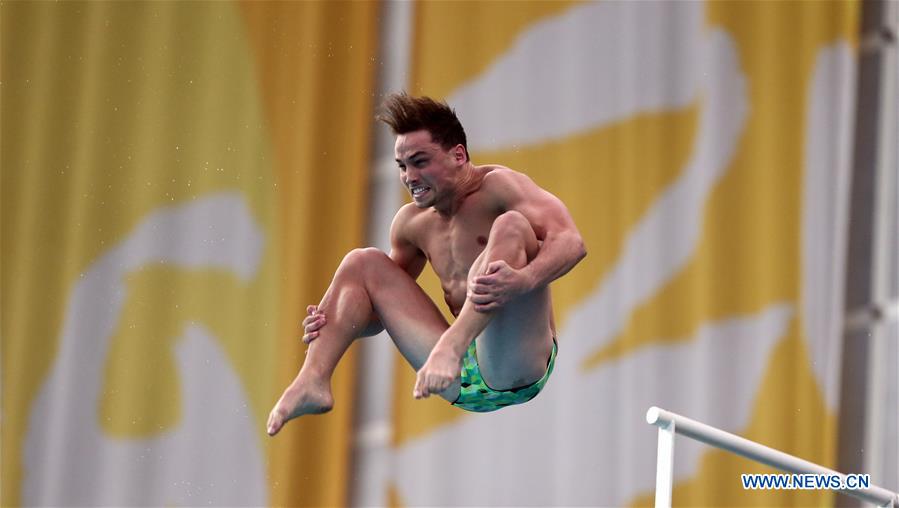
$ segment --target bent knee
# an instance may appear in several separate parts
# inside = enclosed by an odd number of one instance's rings
[[[495,219],[491,228],[491,234],[534,234],[532,226],[526,217],[518,211],[510,210],[500,215]]]
[[[340,269],[352,269],[357,270],[373,266],[384,261],[390,261],[389,257],[382,251],[373,247],[357,248],[350,251],[344,258],[340,265]]]
[[[500,215],[495,219],[490,232],[491,241],[496,245],[507,245],[511,242],[520,246],[526,251],[528,260],[532,259],[535,256],[539,246],[536,234],[531,224],[525,216],[519,212],[514,211],[508,211]]]

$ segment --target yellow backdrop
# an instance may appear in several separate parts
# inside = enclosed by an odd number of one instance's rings
[[[125,475],[126,464],[152,456],[158,461],[139,470],[145,486],[179,461],[188,463],[183,483],[161,487],[157,497],[144,497],[142,503],[199,504],[221,499],[215,492],[256,492],[260,497],[234,498],[273,504],[344,505],[354,383],[352,354],[335,376],[337,406],[332,414],[288,427],[276,440],[265,436],[266,415],[303,360],[298,328],[307,303],[317,303],[343,253],[362,242],[377,39],[377,3],[3,2],[2,7],[2,348],[3,370],[2,441],[2,505],[101,499],[122,505],[132,498],[94,495]],[[217,406],[202,427],[187,427],[194,394],[187,392],[202,371],[178,356],[193,335],[212,338],[212,347],[225,355],[201,357],[223,373],[234,372],[236,400],[208,385],[199,400]],[[40,452],[39,439],[51,443],[77,441],[90,434],[96,448],[75,465],[56,444]],[[255,460],[234,473],[217,454],[201,450],[228,450],[237,438]],[[249,420],[247,436],[220,436],[215,429],[229,427],[211,417]],[[99,394],[91,385],[74,386],[91,364],[100,366]],[[184,441],[198,443],[193,453],[166,440],[190,432]],[[77,468],[95,487],[76,486],[68,468]],[[36,416],[53,415],[52,427],[33,424]],[[86,418],[76,417],[76,407],[88,406]],[[91,354],[67,356],[68,346]],[[226,487],[215,470],[231,476]],[[137,456],[121,450],[133,444]],[[104,278],[121,277],[118,287]]]

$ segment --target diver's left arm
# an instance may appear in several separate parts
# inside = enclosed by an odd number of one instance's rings
[[[516,270],[503,261],[496,261],[489,264],[485,274],[476,277],[469,296],[478,312],[488,312],[504,305],[517,296],[545,286],[567,273],[586,256],[586,249],[582,238],[570,214],[564,204],[555,196],[538,186],[528,176],[509,170],[502,170],[488,174],[487,190],[495,196],[501,209],[518,211],[528,219],[541,246],[537,254],[526,266]]]

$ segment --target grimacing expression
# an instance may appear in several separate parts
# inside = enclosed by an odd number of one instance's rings
[[[458,168],[464,161],[455,156],[458,150],[452,149],[448,151],[432,141],[430,133],[426,129],[397,135],[395,147],[396,161],[400,170],[400,180],[411,196],[416,206],[420,208],[430,207],[440,202],[453,188],[453,178]]]

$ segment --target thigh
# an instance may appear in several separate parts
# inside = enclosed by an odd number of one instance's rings
[[[479,365],[486,383],[494,389],[505,389],[522,386],[538,380],[545,372],[552,348],[553,333],[551,324],[552,318],[551,298],[549,287],[542,287],[514,300],[497,310],[484,332],[477,339],[477,353]]]
[[[418,370],[423,365],[431,351],[449,325],[434,303],[412,277],[382,252],[378,251],[376,257],[368,259],[366,270],[366,288],[370,298],[373,310],[403,355],[414,369]]]
[[[385,254],[381,253],[382,258],[368,266],[367,287],[373,310],[401,353],[414,370],[418,371],[424,364],[436,344],[449,325],[435,304],[411,276],[397,265]],[[457,398],[461,384],[456,380],[447,389],[440,393],[441,397],[451,402]]]

